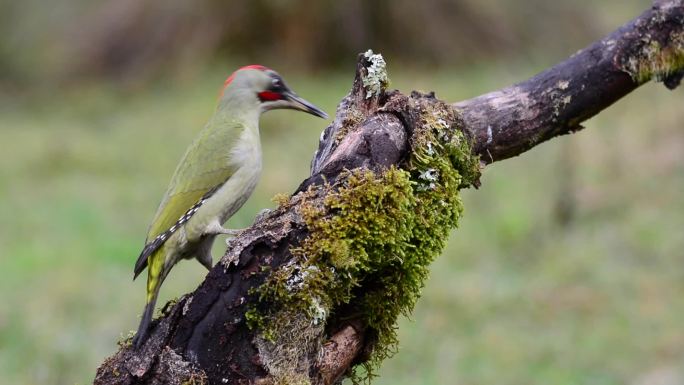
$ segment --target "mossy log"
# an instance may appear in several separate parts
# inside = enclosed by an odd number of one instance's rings
[[[197,290],[166,306],[162,316],[154,322],[150,338],[140,350],[134,350],[128,341],[99,367],[94,384],[333,384],[348,376],[359,380],[394,351],[396,318],[413,310],[431,261],[441,252],[450,229],[456,226],[462,211],[458,190],[479,184],[479,172],[486,164],[515,156],[548,139],[580,130],[582,123],[645,82],[653,79],[663,81],[668,88],[676,88],[684,73],[684,0],[657,1],[653,7],[605,38],[580,51],[567,60],[519,84],[458,103],[444,103],[431,94],[388,91],[385,64],[380,55],[360,55],[351,92],[340,102],[334,122],[324,130],[312,163],[311,175],[291,197],[283,197],[277,209],[259,218],[249,229],[230,241],[228,250]]]

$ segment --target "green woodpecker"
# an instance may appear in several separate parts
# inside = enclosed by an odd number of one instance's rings
[[[293,109],[303,111],[327,119],[327,114],[291,91],[277,72],[259,65],[250,65],[239,69],[227,78],[215,113],[187,150],[176,169],[147,234],[146,244],[134,267],[134,280],[147,266],[148,272],[146,303],[134,344],[137,349],[146,339],[161,284],[171,269],[179,260],[195,258],[209,270],[212,266],[211,248],[217,234],[235,235],[238,231],[223,228],[223,224],[241,207],[252,193],[260,176],[262,165],[262,157],[258,124],[260,116],[263,112],[275,109]]]

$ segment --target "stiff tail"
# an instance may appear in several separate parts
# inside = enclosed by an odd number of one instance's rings
[[[159,251],[150,257],[150,265],[148,269],[147,294],[146,299],[146,303],[139,327],[133,342],[135,349],[139,349],[144,343],[149,335],[149,330],[158,296],[160,288],[166,274],[164,270],[164,263],[163,252],[160,256]]]
[[[141,321],[136,334],[133,340],[133,347],[137,350],[142,346],[147,339],[149,335],[149,329],[155,307],[156,301],[156,295],[151,302],[148,302],[145,306]]]

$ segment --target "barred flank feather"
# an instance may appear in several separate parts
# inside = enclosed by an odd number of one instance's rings
[[[134,281],[138,276],[148,265],[148,258],[157,250],[158,250],[171,235],[191,218],[206,201],[210,197],[220,188],[220,184],[210,190],[202,196],[202,198],[196,203],[168,229],[157,236],[150,242],[146,244],[136,262],[134,269]]]

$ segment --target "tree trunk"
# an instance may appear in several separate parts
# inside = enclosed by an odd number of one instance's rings
[[[275,210],[259,218],[256,223],[233,240],[220,262],[212,269],[197,290],[165,306],[164,315],[154,322],[150,338],[138,352],[127,341],[99,367],[94,384],[333,384],[348,376],[360,377],[373,368],[392,353],[396,343],[395,324],[398,315],[411,312],[431,260],[440,253],[450,229],[455,226],[462,210],[458,190],[471,185],[477,186],[480,169],[490,163],[515,156],[550,138],[580,130],[583,122],[650,79],[661,80],[671,89],[677,86],[684,73],[684,5],[682,0],[658,1],[653,7],[605,38],[580,51],[567,60],[523,82],[465,101],[448,104],[429,94],[386,91],[384,60],[378,55],[360,55],[351,92],[340,102],[334,122],[324,130],[312,163],[311,176]]]

